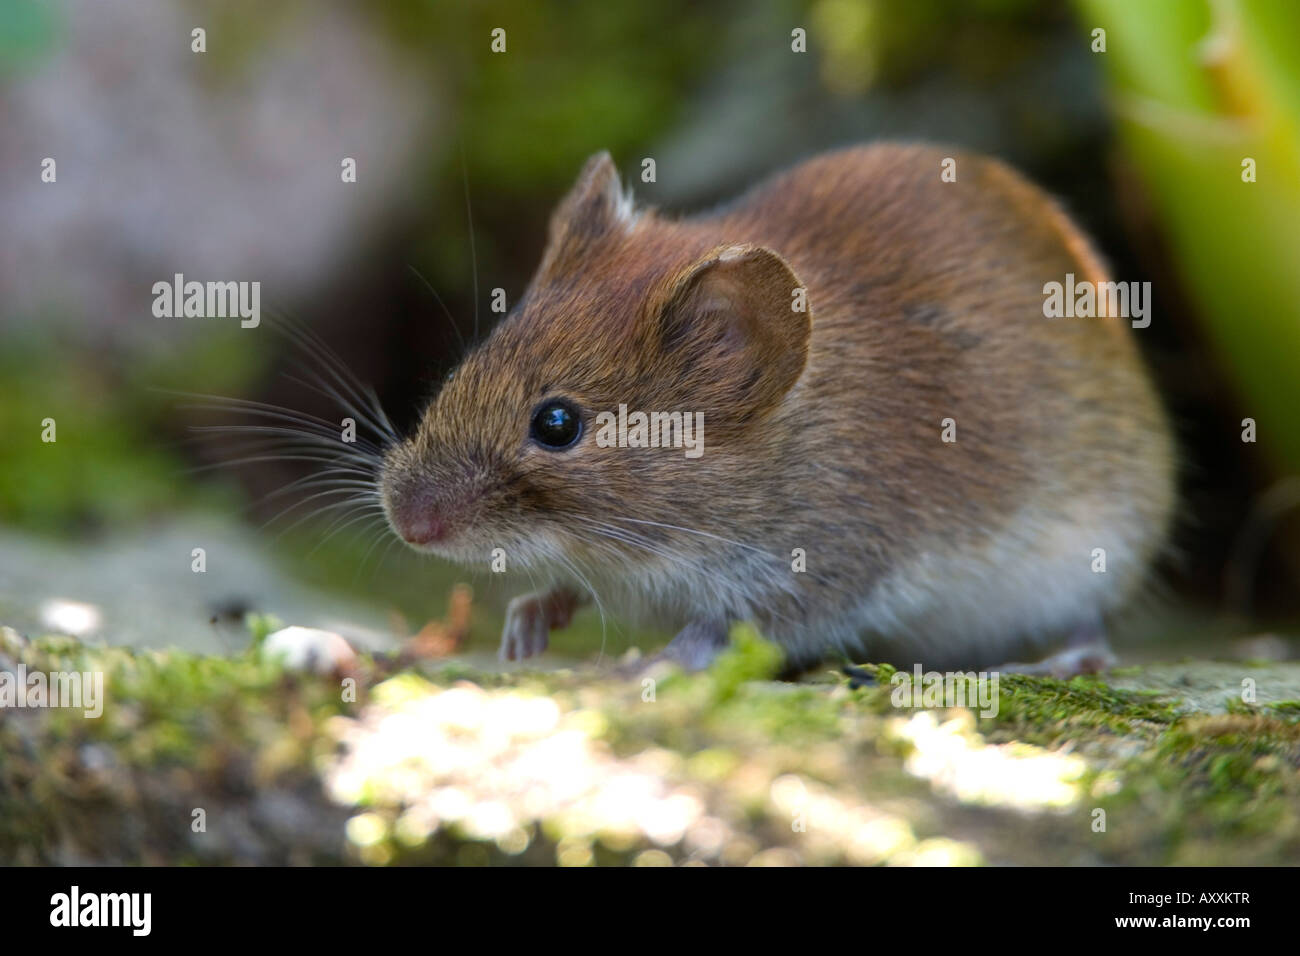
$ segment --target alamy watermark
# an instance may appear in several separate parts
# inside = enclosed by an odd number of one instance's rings
[[[1151,285],[1150,281],[1109,282],[1095,283],[1086,280],[1077,282],[1073,273],[1067,273],[1064,283],[1053,281],[1045,283],[1042,290],[1045,297],[1042,314],[1048,318],[1071,317],[1114,317],[1131,319],[1131,326],[1136,329],[1144,329],[1150,325]]]
[[[51,896],[50,925],[56,927],[122,927],[131,929],[133,935],[138,937],[150,935],[152,894],[147,892],[117,893],[81,892],[79,885],[72,885],[68,893],[57,893]]]
[[[1000,702],[998,672],[923,672],[920,664],[916,664],[912,673],[897,671],[889,678],[892,685],[891,702],[897,708],[951,708],[962,707],[978,712],[981,717],[990,718],[998,715]]]
[[[37,671],[28,672],[25,664],[18,663],[14,670],[0,670],[0,710],[11,708],[63,708],[82,709],[86,718],[99,718],[103,712],[103,671],[74,672],[57,671],[48,673]]]
[[[595,440],[599,447],[647,448],[682,448],[687,459],[700,458],[704,449],[704,425],[702,412],[658,412],[628,411],[626,404],[619,404],[617,413],[607,411],[596,414],[597,431]]]
[[[194,317],[203,318],[226,318],[239,316],[242,328],[256,328],[260,323],[260,281],[185,281],[183,273],[176,273],[172,282],[163,281],[155,282],[151,289],[155,297],[152,309],[153,315],[160,318]]]

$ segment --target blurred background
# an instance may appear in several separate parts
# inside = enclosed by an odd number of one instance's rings
[[[192,427],[248,419],[189,407],[177,390],[272,403],[336,422],[346,413],[309,384],[324,369],[319,351],[276,334],[271,312],[309,330],[375,391],[398,428],[406,428],[467,343],[490,327],[490,289],[517,301],[543,249],[547,216],[589,154],[608,148],[640,201],[685,214],[733,195],[765,174],[829,147],[887,137],[943,141],[1001,156],[1062,199],[1111,259],[1117,279],[1153,282],[1155,321],[1138,336],[1176,420],[1185,459],[1176,552],[1161,569],[1161,585],[1124,632],[1125,657],[1296,656],[1300,613],[1300,5],[1288,0],[780,0],[614,4],[599,0],[434,3],[421,0],[256,3],[252,0],[0,0],[0,624],[122,643],[230,651],[247,643],[246,612],[270,613],[287,623],[327,626],[367,646],[388,647],[445,615],[453,583],[475,587],[469,652],[494,653],[505,596],[521,585],[450,568],[395,547],[380,525],[310,499],[310,461],[231,462],[239,452]],[[198,280],[260,281],[264,323],[154,317],[152,285],[179,273]],[[562,659],[659,639],[588,612],[552,642]],[[656,159],[657,182],[640,182],[642,158]],[[807,53],[791,52],[794,29],[806,30]],[[1242,442],[1243,418],[1254,419],[1258,441]],[[356,182],[341,179],[343,159],[356,160]],[[202,547],[207,571],[194,574],[192,549]],[[505,53],[490,49],[495,28],[505,29]],[[56,420],[57,442],[42,441],[45,419]]]

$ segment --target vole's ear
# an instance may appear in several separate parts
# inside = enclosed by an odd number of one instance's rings
[[[730,409],[745,421],[773,408],[796,382],[806,365],[813,318],[801,283],[781,256],[766,248],[750,245],[735,245],[720,248],[693,265],[674,281],[666,304],[660,311],[657,342],[664,364],[675,368],[706,407]]]
[[[550,220],[550,238],[553,245],[569,241],[582,241],[599,237],[631,214],[630,204],[623,193],[617,170],[609,153],[603,150],[588,159],[573,188],[557,207]]]

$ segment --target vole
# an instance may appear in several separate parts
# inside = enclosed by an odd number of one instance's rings
[[[541,265],[515,309],[469,354],[431,402],[413,434],[386,452],[379,487],[389,523],[411,546],[467,564],[500,560],[556,584],[510,603],[501,646],[504,659],[537,655],[594,588],[604,607],[639,608],[680,631],[663,653],[691,669],[706,666],[727,643],[730,623],[750,620],[800,668],[834,653],[906,666],[986,666],[1065,642],[1046,668],[1067,673],[1105,665],[1104,620],[1142,587],[1166,536],[1174,501],[1174,448],[1164,413],[1124,318],[1048,318],[1044,306],[1047,283],[1108,281],[1092,244],[1049,196],[994,159],[920,145],[880,144],[820,154],[705,215],[675,220],[633,205],[607,152],[593,156],[553,215]],[[683,414],[702,423],[700,453],[599,439],[619,410]],[[946,157],[955,159],[955,182],[940,177]]]

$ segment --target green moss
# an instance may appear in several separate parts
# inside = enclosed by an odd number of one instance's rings
[[[1273,702],[1267,705],[1272,710],[1279,716],[1295,720],[1300,720],[1300,700],[1286,700]]]
[[[999,711],[995,717],[982,719],[980,728],[999,738],[1014,738],[1050,746],[1064,739],[1097,731],[1115,735],[1131,734],[1144,725],[1166,726],[1177,718],[1176,704],[1149,692],[1118,690],[1095,678],[1080,676],[1068,681],[1022,675],[1001,675]]]
[[[284,627],[283,622],[273,615],[267,614],[251,613],[246,616],[245,624],[251,635],[251,647],[260,648],[270,634]]]
[[[928,846],[955,846],[956,858],[1025,863],[1279,863],[1300,860],[1300,729],[1294,700],[1214,714],[1187,712],[1182,702],[1143,691],[1118,690],[1097,679],[1001,678],[998,715],[949,721],[958,711],[942,711],[933,727],[959,728],[928,753],[931,761],[953,749],[983,760],[1032,760],[1066,749],[1086,763],[1070,804],[1044,813],[952,795],[941,783],[906,771],[918,745],[902,741],[899,728],[917,727],[912,709],[893,706],[890,667],[863,665],[878,683],[851,689],[829,671],[799,684],[772,680],[781,656],[748,628],[740,628],[733,648],[703,674],[657,669],[640,676],[602,671],[496,672],[453,661],[401,666],[396,659],[363,657],[358,668],[358,704],[345,703],[337,680],[289,673],[251,651],[232,658],[87,646],[65,638],[0,642],[0,655],[36,670],[98,670],[105,675],[108,703],[100,720],[61,710],[15,711],[0,723],[0,859],[22,862],[429,862],[473,865],[684,860],[702,852],[688,841],[661,847],[644,837],[595,830],[575,807],[522,817],[509,839],[489,839],[452,820],[427,833],[409,826],[407,802],[381,774],[365,781],[351,806],[327,799],[321,774],[341,757],[332,720],[406,711],[456,687],[479,702],[464,713],[515,713],[520,701],[550,698],[560,717],[554,732],[588,738],[590,765],[575,774],[656,774],[666,795],[677,791],[726,832],[733,863],[778,852],[776,859],[818,863],[876,861],[851,856],[854,828],[870,819],[873,833],[897,833],[879,849],[879,861],[905,861]],[[491,717],[468,717],[463,741],[484,751],[462,770],[469,787],[503,777]],[[792,825],[790,805],[773,795],[804,787],[826,818],[805,833]],[[189,829],[195,807],[209,814],[206,835]],[[1093,810],[1105,809],[1107,830],[1097,834],[1091,827]],[[434,769],[430,785],[462,786]],[[423,733],[401,745],[422,754]],[[509,787],[485,799],[515,800]],[[528,730],[514,750],[529,753]],[[253,620],[255,634],[274,625]]]
[[[337,682],[300,678],[251,653],[232,658],[199,656],[175,651],[143,651],[86,645],[52,636],[7,651],[30,672],[76,671],[103,675],[104,708],[100,718],[86,718],[83,708],[15,709],[0,724],[0,859],[24,862],[66,862],[63,853],[88,854],[102,862],[193,861],[221,862],[239,860],[233,836],[219,827],[269,793],[289,790],[313,807],[309,793],[318,789],[313,768],[327,740],[318,730],[329,717],[346,712]],[[204,808],[212,825],[210,841],[192,834],[190,817],[195,808]],[[270,839],[261,846],[267,862],[292,860],[287,846],[270,846]],[[313,858],[340,859],[342,842],[333,851]]]
[[[715,701],[722,702],[730,699],[745,682],[769,679],[776,675],[783,662],[784,655],[779,647],[761,638],[751,625],[739,624],[732,628],[730,647],[720,655],[709,671],[708,678],[712,684]]]
[[[1116,862],[1187,863],[1236,863],[1251,859],[1273,862],[1294,861],[1300,854],[1300,775],[1300,726],[1271,712],[1292,710],[1285,705],[1271,709],[1227,698],[1227,715],[1181,713],[1179,701],[1150,692],[1119,691],[1094,678],[1076,678],[1068,683],[1042,678],[1002,677],[1002,708],[997,717],[981,724],[990,739],[1017,739],[1070,748],[1090,755],[1095,781],[1104,773],[1114,786],[1094,804],[1107,811],[1114,839],[1096,841],[1104,857]]]
[[[1081,677],[1066,681],[1020,675],[1001,675],[998,714],[976,721],[981,735],[991,743],[1035,744],[1085,755],[1090,767],[1082,783],[1089,798],[1074,813],[1077,819],[1058,848],[1060,859],[1077,852],[1115,863],[1188,863],[1295,862],[1300,856],[1300,725],[1297,701],[1250,705],[1230,696],[1224,701],[1228,714],[1191,713],[1182,700],[1155,690],[1120,690],[1097,678]],[[893,669],[865,665],[858,670],[875,674],[878,684],[851,691],[853,701],[865,711],[880,715],[895,710],[887,685]],[[1106,810],[1107,832],[1094,833],[1089,815],[1094,808]],[[1142,668],[1129,668],[1125,677],[1140,677]]]
[[[1300,730],[1292,723],[1271,718],[1233,714],[1185,717],[1155,739],[1149,748],[1125,763],[1124,787],[1109,803],[1121,811],[1142,811],[1156,826],[1145,838],[1159,837],[1163,856],[1154,862],[1185,863],[1261,861],[1294,862],[1300,855],[1300,778],[1295,771],[1300,750]],[[1159,807],[1159,814],[1149,813],[1152,806]]]

